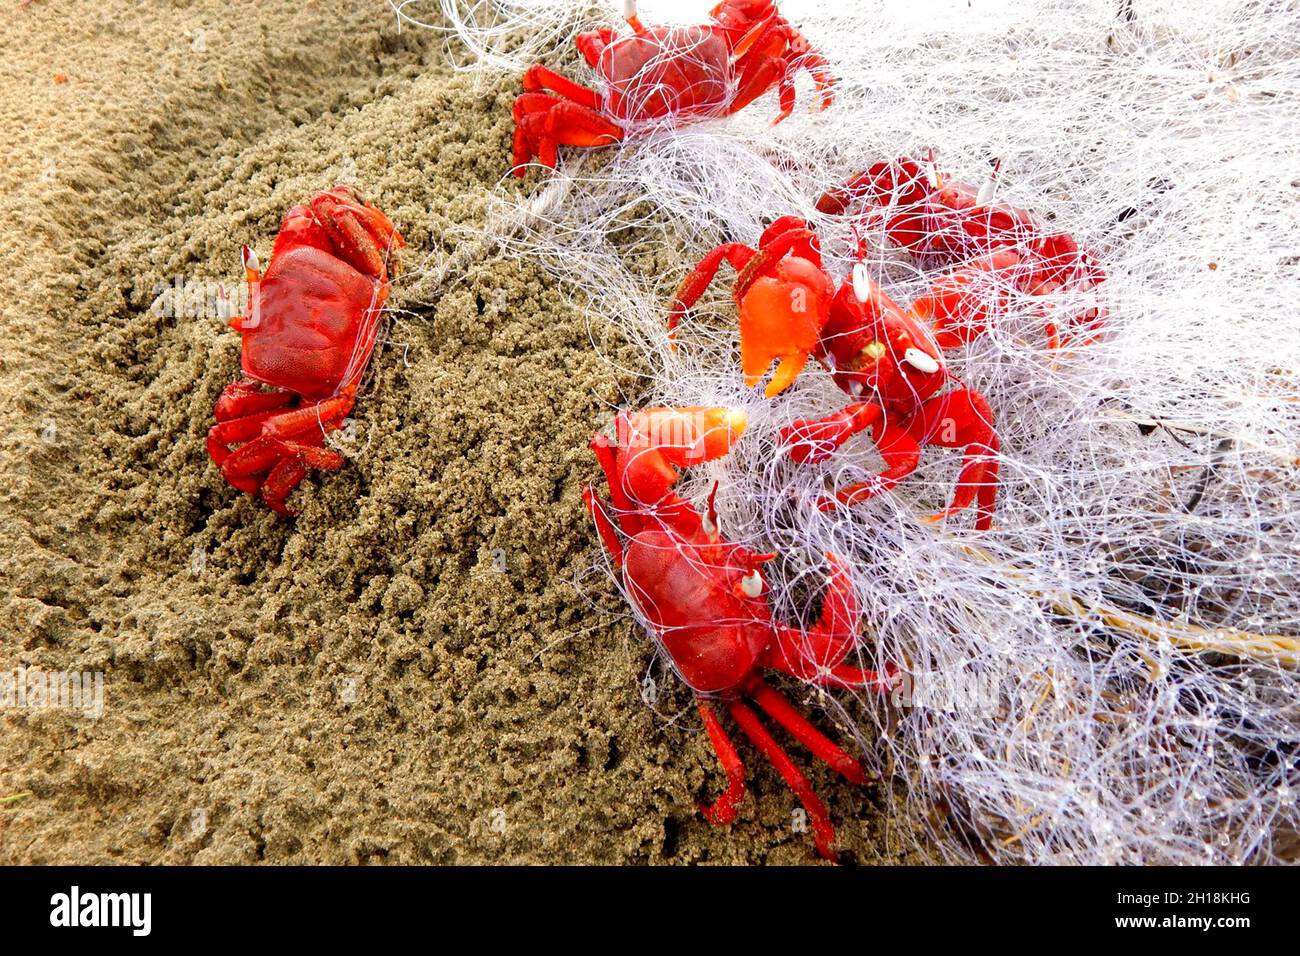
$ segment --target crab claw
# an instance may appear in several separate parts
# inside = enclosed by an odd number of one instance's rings
[[[633,500],[645,506],[665,501],[678,477],[677,470],[725,456],[747,426],[747,415],[742,409],[723,407],[692,407],[670,408],[660,407],[640,410],[632,414],[618,416],[616,423],[618,453],[627,460],[622,481]]]
[[[361,198],[352,186],[340,185],[331,190],[317,194],[310,202],[313,217],[330,237],[338,255],[359,271],[374,278],[386,279],[389,274],[390,252],[405,247],[405,241],[392,222],[384,213]]]
[[[823,667],[832,667],[840,662],[848,648],[858,637],[860,622],[860,612],[851,577],[843,563],[833,554],[828,552],[826,556],[830,569],[828,584],[823,596],[822,615],[809,633],[814,637],[813,658],[817,664]]]
[[[834,289],[830,279],[813,263],[801,258],[791,257],[780,261],[774,270],[775,276],[761,276],[752,283],[740,301],[739,316],[742,369],[747,387],[756,385],[775,360],[780,361],[764,393],[769,397],[777,395],[794,381],[817,345],[820,333],[827,320]]]
[[[804,630],[778,624],[776,639],[769,649],[767,664],[801,680],[863,687],[878,680],[874,673],[864,678],[859,676],[866,673],[844,665],[844,661],[858,641],[861,622],[861,613],[849,572],[835,555],[827,553],[830,572],[823,598],[821,615],[816,623]]]

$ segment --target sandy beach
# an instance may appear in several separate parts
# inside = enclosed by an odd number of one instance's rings
[[[750,760],[750,794],[734,827],[713,829],[694,808],[724,784],[686,690],[655,664],[665,694],[651,710],[638,693],[652,650],[610,582],[596,570],[599,547],[579,494],[598,473],[586,442],[630,384],[591,349],[586,326],[545,272],[526,262],[494,255],[438,282],[428,264],[455,252],[482,223],[491,189],[534,190],[536,181],[506,183],[514,81],[485,86],[444,66],[436,35],[397,26],[385,2],[158,5],[8,1],[0,71],[0,121],[9,135],[0,170],[0,303],[6,346],[0,361],[0,670],[104,672],[103,714],[96,719],[66,710],[0,710],[0,863],[815,863],[811,839],[791,826],[794,797],[759,759]],[[335,182],[352,182],[406,234],[408,267],[359,401],[342,471],[311,474],[291,500],[301,515],[287,521],[225,484],[203,448],[217,394],[238,375],[239,340],[202,302],[170,307],[169,290],[237,283],[241,243],[267,257],[283,210]],[[854,789],[811,767],[851,861],[901,860],[879,786]]]

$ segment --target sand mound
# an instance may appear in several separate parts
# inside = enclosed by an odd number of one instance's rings
[[[430,34],[397,30],[381,4],[313,5],[272,1],[230,20],[228,5],[202,0],[177,13],[113,1],[70,12],[37,1],[11,18],[12,41],[0,66],[0,117],[19,137],[0,173],[6,353],[0,361],[0,501],[0,670],[104,671],[104,716],[94,720],[62,710],[0,710],[0,863],[163,862],[812,861],[810,841],[790,828],[793,802],[775,775],[753,760],[751,798],[734,828],[714,831],[693,810],[721,781],[680,687],[650,711],[637,696],[651,650],[593,564],[596,545],[578,493],[596,471],[585,441],[632,385],[594,353],[584,321],[545,274],[528,264],[490,256],[436,284],[438,257],[453,254],[480,221],[507,164],[513,83],[482,87],[444,68]],[[197,297],[185,308],[165,308],[179,276],[187,290],[235,282],[241,242],[267,255],[282,210],[317,189],[351,180],[406,233],[411,269],[392,297],[399,312],[373,362],[342,472],[309,478],[292,500],[302,515],[288,522],[223,484],[202,447],[216,394],[237,374],[238,340]],[[872,792],[838,786],[814,770],[848,848],[871,860],[889,843]]]

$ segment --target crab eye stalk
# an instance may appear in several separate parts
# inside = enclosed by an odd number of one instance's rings
[[[943,182],[935,161],[933,150],[931,150],[923,167],[928,185],[934,190],[940,190],[943,186]]]
[[[903,361],[922,373],[930,374],[938,371],[940,367],[936,359],[923,351],[915,347],[910,347],[904,352]]]
[[[865,303],[869,300],[871,288],[870,281],[865,264],[859,261],[852,269],[852,286],[855,297],[859,303]]]
[[[740,588],[746,597],[753,598],[759,597],[762,593],[764,585],[763,579],[759,570],[755,569],[740,579]]]
[[[975,202],[977,207],[983,207],[988,205],[993,201],[997,184],[997,179],[1001,164],[1001,159],[998,159],[994,165],[987,178],[978,191]]]
[[[623,5],[624,18],[636,33],[640,34],[645,32],[645,27],[639,19],[636,0],[624,0]]]

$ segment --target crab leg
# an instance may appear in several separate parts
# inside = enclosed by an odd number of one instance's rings
[[[308,470],[307,464],[297,458],[284,458],[275,465],[262,484],[260,494],[263,502],[279,514],[292,517],[296,513],[287,507],[285,502],[288,495],[304,478]]]
[[[341,421],[354,406],[355,400],[353,395],[346,393],[305,406],[271,417],[264,426],[263,434],[269,437],[284,438],[318,427],[327,430],[334,430],[340,427]]]
[[[696,699],[707,732],[718,760],[728,779],[728,788],[710,804],[701,805],[700,810],[709,822],[716,825],[726,825],[733,821],[745,792],[744,766],[732,742],[718,720],[711,705],[703,698]]]
[[[385,275],[386,269],[382,252],[375,242],[372,234],[347,207],[339,206],[318,217],[322,225],[334,241],[340,258],[352,265],[361,273],[375,279]]]
[[[793,71],[796,62],[804,67],[811,75],[820,98],[819,108],[823,110],[828,109],[834,99],[833,89],[835,82],[835,78],[830,69],[830,65],[824,56],[811,50],[796,57],[796,61],[790,64]]]
[[[733,114],[743,109],[781,80],[788,80],[788,68],[784,61],[769,55],[751,57],[742,74],[734,97],[727,107],[727,114]],[[780,96],[781,109],[771,125],[777,125],[793,112],[794,98],[792,86],[787,97],[783,90]]]
[[[841,663],[858,640],[860,625],[860,612],[850,576],[836,557],[828,552],[826,556],[830,566],[830,576],[823,597],[821,616],[807,631],[778,625],[775,642],[770,646],[764,663],[802,680],[815,680],[822,672]]]
[[[242,417],[221,421],[210,428],[207,437],[207,449],[212,459],[220,468],[232,453],[231,445],[250,441],[261,436],[264,424],[270,418],[279,413],[274,408]]]
[[[909,311],[917,318],[930,323],[938,348],[947,349],[968,343],[986,331],[990,316],[1006,309],[1018,272],[1025,268],[1022,256],[1012,249],[1003,249],[967,263],[937,279],[928,292],[913,302]]]
[[[838,490],[833,498],[827,498],[819,503],[820,510],[832,510],[839,503],[852,505],[894,486],[913,472],[919,463],[921,443],[905,427],[890,423],[882,407],[874,403],[856,403],[848,406],[822,419],[798,420],[781,432],[782,442],[789,443],[791,458],[800,463],[816,463],[826,460],[852,436],[868,429],[876,429],[875,444],[887,467],[880,474],[869,480],[848,485]]]
[[[876,446],[887,467],[878,475],[866,481],[854,483],[837,490],[833,498],[822,499],[818,506],[822,511],[833,510],[837,502],[847,505],[854,505],[883,491],[889,490],[907,477],[916,469],[920,458],[920,443],[903,427],[892,427],[887,423],[876,441]]]
[[[553,168],[556,162],[556,151],[559,145],[590,147],[609,145],[622,140],[625,134],[622,129],[586,105],[546,93],[525,92],[516,99],[513,109],[516,128],[514,143],[514,174],[521,178],[527,173],[525,167],[535,154],[541,164]]]
[[[886,664],[883,674],[877,670],[842,664],[828,670],[828,675],[816,677],[812,682],[821,686],[829,686],[850,689],[872,689],[882,693],[887,693],[895,687],[899,671],[893,664]]]
[[[847,406],[821,419],[799,419],[779,432],[782,443],[789,446],[790,457],[799,464],[817,463],[828,459],[847,441],[854,435],[884,423],[884,409],[877,403],[855,403]]]
[[[600,59],[604,52],[619,37],[616,29],[606,27],[592,31],[578,34],[574,39],[575,46],[589,65],[594,68],[598,67]],[[643,30],[638,20],[633,29],[639,33]]]
[[[597,527],[598,534],[604,546],[617,567],[622,567],[624,558],[623,549],[617,530],[603,504],[597,497],[594,490],[590,485],[583,489],[583,500]],[[625,523],[632,520],[629,512],[620,512],[620,520]]]
[[[615,447],[609,436],[598,432],[592,439],[589,446],[596,456],[604,474],[613,506],[619,515],[630,515],[633,509],[622,484],[617,466],[617,456]],[[629,533],[634,533],[636,529],[629,530],[625,528]]]
[[[699,263],[686,277],[675,292],[668,316],[668,331],[671,338],[682,315],[695,304],[713,280],[722,262],[727,260],[738,273],[752,259],[757,251],[741,243],[725,243],[716,247],[704,256]]]
[[[898,161],[876,163],[866,170],[856,173],[841,186],[828,191],[817,201],[817,211],[830,215],[841,215],[855,202],[868,198],[873,204],[897,207],[913,207],[925,200],[927,189],[921,166],[907,158]]]
[[[309,467],[331,470],[340,468],[345,460],[339,453],[306,443],[263,436],[247,442],[235,452],[226,455],[220,466],[225,479],[239,489],[249,493],[257,492],[260,483],[263,501],[279,513],[290,515],[294,513],[284,506],[284,500],[305,475]]]
[[[925,519],[930,522],[941,520],[968,507],[978,495],[980,512],[974,528],[985,531],[991,526],[993,501],[996,496],[999,442],[993,425],[993,414],[983,395],[969,389],[963,389],[932,398],[923,405],[911,432],[925,443],[949,447],[965,447],[964,460],[952,502],[945,511]]]
[[[796,92],[794,84],[794,72],[787,60],[784,64],[784,74],[781,78],[778,85],[778,98],[779,112],[772,125],[778,124],[793,113],[796,100]],[[824,101],[821,108],[825,107]]]
[[[268,437],[259,437],[245,443],[238,449],[226,455],[220,467],[223,476],[234,485],[235,480],[263,474],[270,470],[282,457],[276,440]]]
[[[756,704],[775,721],[783,727],[812,753],[851,783],[862,785],[866,783],[867,778],[861,764],[819,730],[778,692],[756,676],[748,692]]]
[[[335,470],[343,466],[344,458],[340,453],[315,446],[293,441],[280,440],[276,443],[282,454],[287,457],[292,457],[303,462],[309,466],[325,470]]]
[[[742,702],[737,700],[728,705],[730,713],[748,737],[759,749],[778,772],[806,810],[811,820],[815,842],[820,856],[833,862],[837,858],[832,848],[835,837],[834,829],[825,806],[816,794],[807,779],[762,724],[756,713]]]
[[[522,76],[522,85],[525,92],[536,93],[549,91],[573,102],[593,110],[598,110],[601,105],[600,96],[596,92],[573,81],[541,64],[534,64]]]
[[[516,176],[520,176],[517,170],[523,167],[537,152],[536,140],[540,134],[538,128],[544,114],[521,114],[516,103],[516,122],[513,136],[512,157]]]
[[[261,412],[281,408],[290,402],[295,397],[293,393],[282,390],[264,390],[260,383],[248,380],[231,383],[224,389],[214,408],[214,416],[218,422],[224,422]]]

